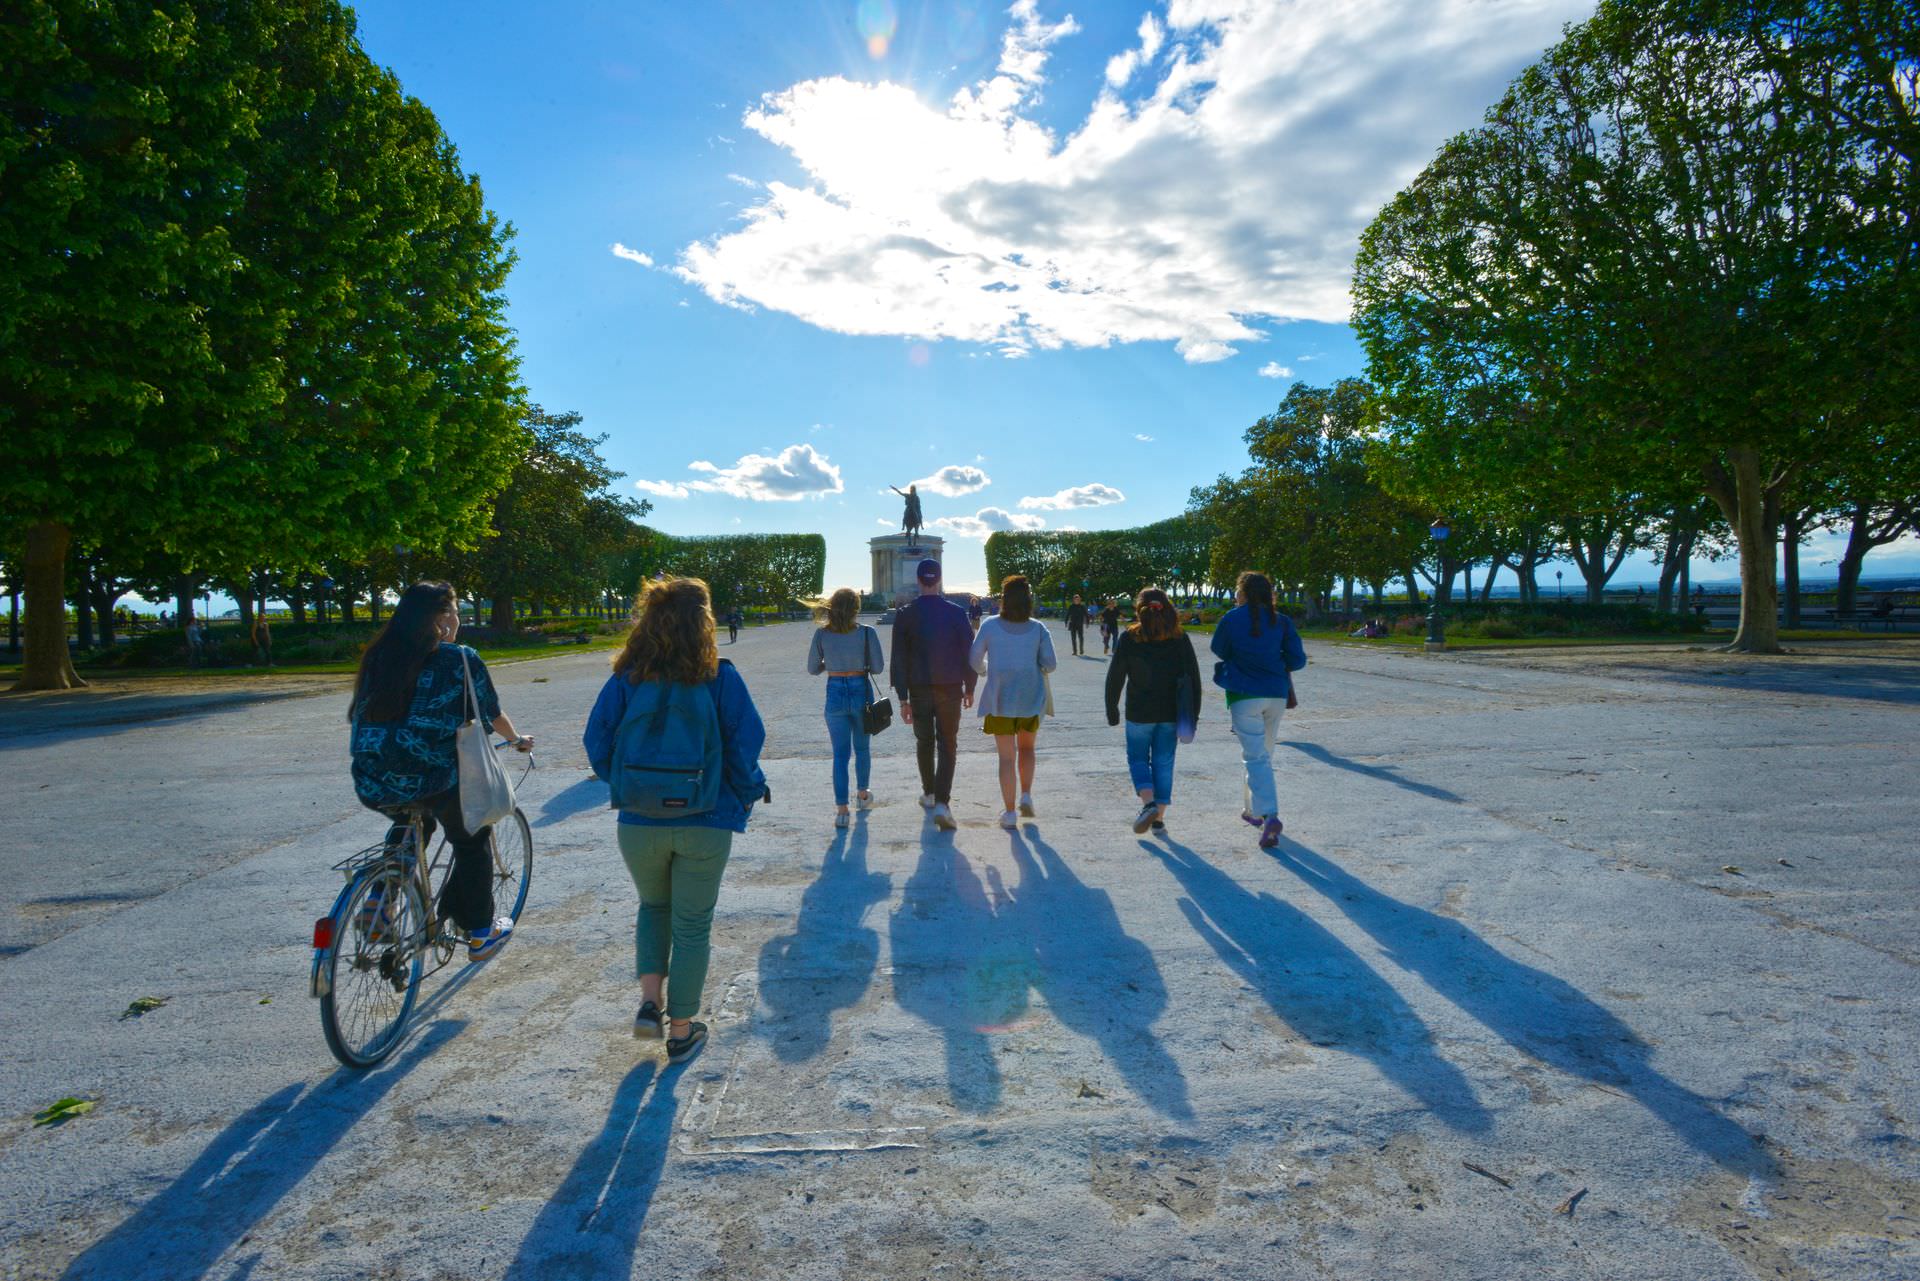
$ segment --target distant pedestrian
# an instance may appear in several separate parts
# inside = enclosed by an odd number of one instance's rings
[[[976,633],[980,629],[984,612],[981,598],[976,595],[971,598],[968,610],[969,624]]]
[[[921,595],[898,610],[893,627],[891,661],[893,686],[900,697],[903,721],[915,732],[917,761],[923,789],[921,803],[939,829],[951,831],[957,826],[950,809],[961,710],[972,706],[976,674],[968,658],[974,637],[964,609],[945,599],[941,589],[942,571],[939,561],[929,558],[920,561],[915,574]]]
[[[1066,613],[1066,625],[1070,640],[1071,654],[1078,656],[1085,656],[1085,641],[1084,634],[1088,619],[1088,610],[1081,596],[1076,593]]]
[[[729,634],[729,644],[737,643],[738,636],[743,624],[743,618],[742,611],[736,607],[729,610],[726,615],[726,623]]]
[[[988,677],[979,701],[986,734],[993,735],[998,756],[999,778],[1004,808],[999,824],[1008,831],[1017,828],[1018,818],[1036,816],[1032,793],[1036,762],[1035,747],[1041,716],[1049,711],[1050,694],[1046,677],[1058,664],[1047,625],[1032,618],[1033,594],[1028,578],[1013,574],[1002,583],[1000,616],[983,624],[968,653],[972,670]]]
[[[197,619],[187,621],[185,628],[185,639],[187,644],[189,664],[190,668],[198,668],[202,665],[204,658],[205,637]]]
[[[870,739],[866,726],[866,711],[872,700],[872,677],[886,670],[878,630],[857,621],[862,598],[851,587],[836,590],[828,603],[824,625],[815,629],[806,666],[810,675],[827,674],[825,715],[832,748],[832,782],[836,806],[835,827],[846,828],[850,825],[849,760],[855,766],[860,810],[870,810],[875,802],[869,787],[871,770]]]
[[[253,643],[256,663],[269,668],[272,666],[272,645],[271,630],[265,612],[261,611],[255,615],[251,638]]]
[[[1126,748],[1131,781],[1143,806],[1132,823],[1135,833],[1165,832],[1164,820],[1170,804],[1177,743],[1191,740],[1198,719],[1201,689],[1197,657],[1166,594],[1158,588],[1146,588],[1136,598],[1136,622],[1120,636],[1104,683],[1108,724],[1121,724],[1123,691],[1125,696]]]
[[[1210,647],[1217,660],[1213,682],[1224,690],[1234,733],[1240,741],[1247,782],[1242,819],[1261,829],[1260,847],[1274,848],[1284,827],[1279,815],[1271,755],[1284,711],[1295,702],[1292,673],[1306,666],[1305,649],[1290,617],[1276,609],[1271,581],[1263,574],[1250,571],[1241,574],[1236,588],[1236,606],[1217,622]]]
[[[734,834],[744,832],[754,803],[770,797],[758,762],[766,731],[744,681],[731,663],[718,657],[709,591],[702,580],[684,578],[650,583],[637,620],[592,710],[582,739],[588,759],[619,809],[618,845],[640,898],[635,935],[635,967],[644,997],[633,1023],[635,1037],[665,1037],[669,1061],[691,1055],[707,1037],[707,1025],[699,1021],[709,960],[712,917]]]
[[[1110,653],[1119,631],[1121,613],[1117,600],[1109,598],[1104,604],[1100,616],[1101,620],[1100,631],[1103,647],[1103,654]]]

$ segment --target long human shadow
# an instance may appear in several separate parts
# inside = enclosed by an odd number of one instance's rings
[[[1397,991],[1329,931],[1295,907],[1263,892],[1256,894],[1178,842],[1168,839],[1163,846],[1142,840],[1141,847],[1166,864],[1187,895],[1178,904],[1195,930],[1233,971],[1260,993],[1278,1018],[1303,1039],[1316,1046],[1335,1048],[1367,1058],[1383,1076],[1421,1103],[1450,1128],[1467,1133],[1485,1132],[1492,1122],[1463,1073],[1436,1051],[1430,1031]]]
[[[865,996],[878,963],[878,933],[863,923],[867,910],[891,896],[891,878],[867,869],[868,832],[864,821],[850,831],[838,830],[828,848],[820,874],[803,894],[793,932],[769,939],[760,952],[758,988],[761,1000],[775,1013],[760,1024],[781,1062],[800,1062],[818,1055],[831,1040],[833,1011],[851,1008]]]
[[[509,1278],[626,1278],[633,1275],[639,1238],[661,1178],[677,1110],[676,1091],[686,1064],[671,1065],[662,1071],[649,1059],[633,1068],[617,1088],[601,1133],[583,1150],[563,1182],[541,1210],[504,1275]]]
[[[227,1249],[247,1235],[409,1071],[436,1052],[465,1027],[464,1021],[439,1020],[408,1042],[387,1065],[365,1073],[343,1067],[315,1086],[290,1084],[249,1109],[212,1141],[185,1171],[117,1228],[74,1259],[63,1274],[63,1281],[96,1278],[112,1281],[145,1278],[185,1281],[205,1276]]]
[[[1429,798],[1455,804],[1465,803],[1462,797],[1445,789],[1408,779],[1392,768],[1364,764],[1334,753],[1315,743],[1286,740],[1279,744],[1306,755],[1323,764],[1379,780]]]
[[[604,781],[591,774],[545,799],[538,816],[531,825],[536,828],[550,827],[586,811],[608,807],[608,786]]]
[[[1108,892],[1089,887],[1072,873],[1055,849],[1043,840],[1037,825],[1028,824],[1024,833],[1009,833],[1011,852],[1021,877],[1002,916],[1034,953],[1036,980],[1051,1012],[1064,1026],[1097,1042],[1136,1094],[1160,1113],[1185,1121],[1193,1117],[1187,1083],[1175,1059],[1150,1027],[1168,1005],[1167,989],[1150,947],[1125,932]]]
[[[1444,998],[1518,1049],[1573,1076],[1612,1087],[1633,1097],[1696,1149],[1724,1167],[1748,1176],[1770,1174],[1776,1165],[1750,1134],[1699,1096],[1662,1075],[1649,1065],[1650,1048],[1629,1026],[1561,978],[1506,956],[1461,922],[1389,897],[1298,842],[1284,841],[1274,856],[1375,940],[1397,964],[1418,976]]]
[[[1034,971],[1030,951],[1009,938],[981,881],[948,834],[923,831],[921,856],[889,921],[889,948],[894,967],[893,984],[897,1004],[943,1033],[950,1095],[961,1110],[977,1113],[989,1112],[1000,1100],[1002,1083],[990,1037],[1026,1014]]]

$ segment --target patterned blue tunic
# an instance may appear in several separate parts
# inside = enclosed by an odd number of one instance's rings
[[[371,809],[399,808],[453,788],[458,780],[454,733],[468,717],[462,659],[465,653],[483,723],[490,723],[501,711],[491,678],[482,660],[468,647],[443,642],[422,667],[405,719],[395,722],[370,721],[363,716],[364,705],[354,707],[350,745],[353,781],[358,798]]]

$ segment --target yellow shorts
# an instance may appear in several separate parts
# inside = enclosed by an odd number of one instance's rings
[[[1030,733],[1037,732],[1041,719],[1038,715],[1022,717],[989,715],[984,718],[984,730],[988,735],[999,736],[1010,736],[1021,732]]]

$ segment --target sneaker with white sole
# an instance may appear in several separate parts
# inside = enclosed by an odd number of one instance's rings
[[[1146,834],[1157,821],[1160,807],[1156,803],[1146,802],[1138,813],[1131,827],[1135,834]]]
[[[706,1040],[708,1033],[708,1026],[703,1022],[695,1020],[690,1022],[687,1034],[681,1037],[668,1036],[666,1042],[666,1051],[669,1062],[679,1062],[691,1056]]]
[[[932,793],[928,792],[923,792],[920,797],[920,805],[925,809],[931,810],[935,808],[936,804],[936,799]]]
[[[871,811],[877,803],[874,794],[869,791],[862,791],[856,798],[856,808],[863,811]]]
[[[836,829],[845,829],[850,826],[851,818],[850,813],[845,810],[840,810],[835,813],[834,825]]]
[[[511,937],[515,924],[512,918],[499,917],[489,926],[472,932],[469,936],[469,961],[475,963],[484,962],[499,952]]]
[[[1004,829],[1010,831],[1017,830],[1019,816],[1015,810],[1007,810],[1000,815],[999,826]]]
[[[649,1000],[642,1003],[634,1018],[633,1033],[636,1038],[647,1039],[657,1039],[665,1036],[665,1018],[660,1008],[654,1001]]]
[[[1036,811],[1033,800],[1030,794],[1023,793],[1018,799],[1018,813],[1023,817],[1031,818],[1036,816]]]
[[[957,824],[947,804],[941,803],[935,805],[932,810],[932,819],[937,828],[943,831],[952,831],[957,828]]]

